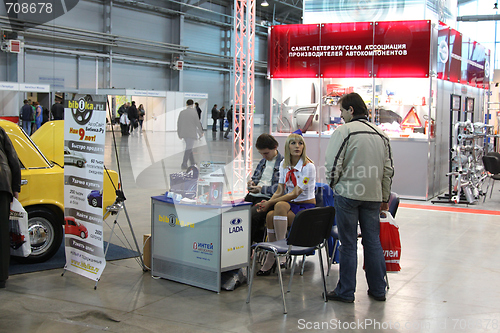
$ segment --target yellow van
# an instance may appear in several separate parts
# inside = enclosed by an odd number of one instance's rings
[[[30,137],[15,123],[0,119],[0,125],[8,134],[18,155],[22,169],[21,188],[19,199],[28,214],[29,231],[32,249],[32,254],[26,258],[17,258],[17,260],[29,263],[43,262],[51,258],[58,250],[63,239],[64,213],[64,120],[47,122]],[[115,171],[104,172],[103,213],[105,213],[105,208],[114,203],[116,196],[115,190],[119,188],[118,175]]]

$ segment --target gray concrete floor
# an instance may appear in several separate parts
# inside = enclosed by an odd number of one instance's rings
[[[500,267],[498,263],[500,228],[498,212],[500,197],[498,183],[492,198],[469,208],[490,211],[429,211],[430,202],[403,201],[397,215],[402,245],[401,273],[389,274],[390,289],[385,302],[377,302],[367,297],[367,287],[361,266],[362,254],[360,245],[356,299],[354,304],[323,302],[318,258],[310,257],[306,260],[304,276],[295,273],[291,294],[286,294],[288,314],[283,316],[277,275],[256,278],[251,303],[246,305],[247,286],[243,285],[235,290],[217,293],[154,277],[144,272],[134,258],[108,262],[96,291],[92,281],[68,271],[62,278],[60,269],[10,276],[6,289],[0,289],[0,332],[137,332],[295,332],[299,331],[390,332],[500,332],[500,286],[498,282]],[[165,193],[169,173],[180,171],[183,147],[174,133],[159,133],[143,132],[123,138],[117,132],[116,139],[127,209],[135,234],[142,244],[142,234],[150,234],[150,196]],[[208,136],[195,151],[196,160],[231,161],[231,142],[209,132]],[[117,170],[110,133],[108,133],[106,167]],[[329,290],[335,286],[338,276],[338,265],[334,265],[327,281]],[[131,236],[125,216],[121,215],[118,222],[129,242]],[[112,237],[112,242],[122,246],[126,238],[120,232]],[[420,203],[419,208],[404,208],[408,204]],[[105,240],[110,236],[110,229],[105,226]],[[287,269],[283,278],[288,279],[290,273]],[[438,205],[453,208],[458,206]]]

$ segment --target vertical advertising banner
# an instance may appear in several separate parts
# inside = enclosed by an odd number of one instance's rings
[[[449,58],[449,73],[448,77],[451,82],[460,82],[461,76],[462,51],[462,34],[456,30],[450,29],[449,49],[450,53]]]
[[[103,247],[103,227],[102,202],[106,112],[106,96],[86,95],[74,95],[66,97],[65,104],[64,150],[65,208],[65,244],[66,262],[65,269],[81,275],[93,280],[98,281],[106,264]]]

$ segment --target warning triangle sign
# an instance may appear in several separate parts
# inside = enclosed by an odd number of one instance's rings
[[[412,107],[401,123],[401,127],[403,128],[408,127],[422,127],[422,124],[416,112],[414,107]]]

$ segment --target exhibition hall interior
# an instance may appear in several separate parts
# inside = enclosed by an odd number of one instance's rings
[[[498,3],[480,0],[386,1],[370,2],[309,0],[203,1],[179,0],[114,1],[106,2],[82,0],[59,4],[17,3],[0,8],[2,47],[0,54],[0,124],[11,140],[21,163],[21,190],[12,225],[26,223],[30,255],[23,254],[27,247],[13,241],[7,284],[0,291],[0,332],[295,332],[299,331],[396,332],[500,332],[500,288],[498,284],[500,175],[499,142],[500,97],[497,46]],[[327,183],[325,151],[334,132],[344,124],[339,98],[356,91],[367,106],[368,120],[389,137],[394,171],[390,209],[401,247],[383,248],[385,253],[397,251],[397,261],[387,261],[385,302],[370,296],[365,274],[362,234],[357,239],[357,282],[354,302],[326,301],[322,292],[334,290],[340,275],[336,227],[328,227],[328,246],[297,257],[296,267],[289,262],[266,275],[256,275],[263,258],[252,251],[251,204],[243,201],[251,175],[263,157],[254,144],[261,133],[274,135],[282,155],[290,133],[300,133],[315,167],[316,206],[327,206],[335,199]],[[199,113],[192,141],[181,134],[183,111],[193,101]],[[42,125],[21,118],[25,99],[49,115]],[[222,107],[227,118],[213,120],[214,110],[220,116]],[[188,144],[193,144],[191,158],[187,159]],[[56,120],[60,109],[65,120]]]

